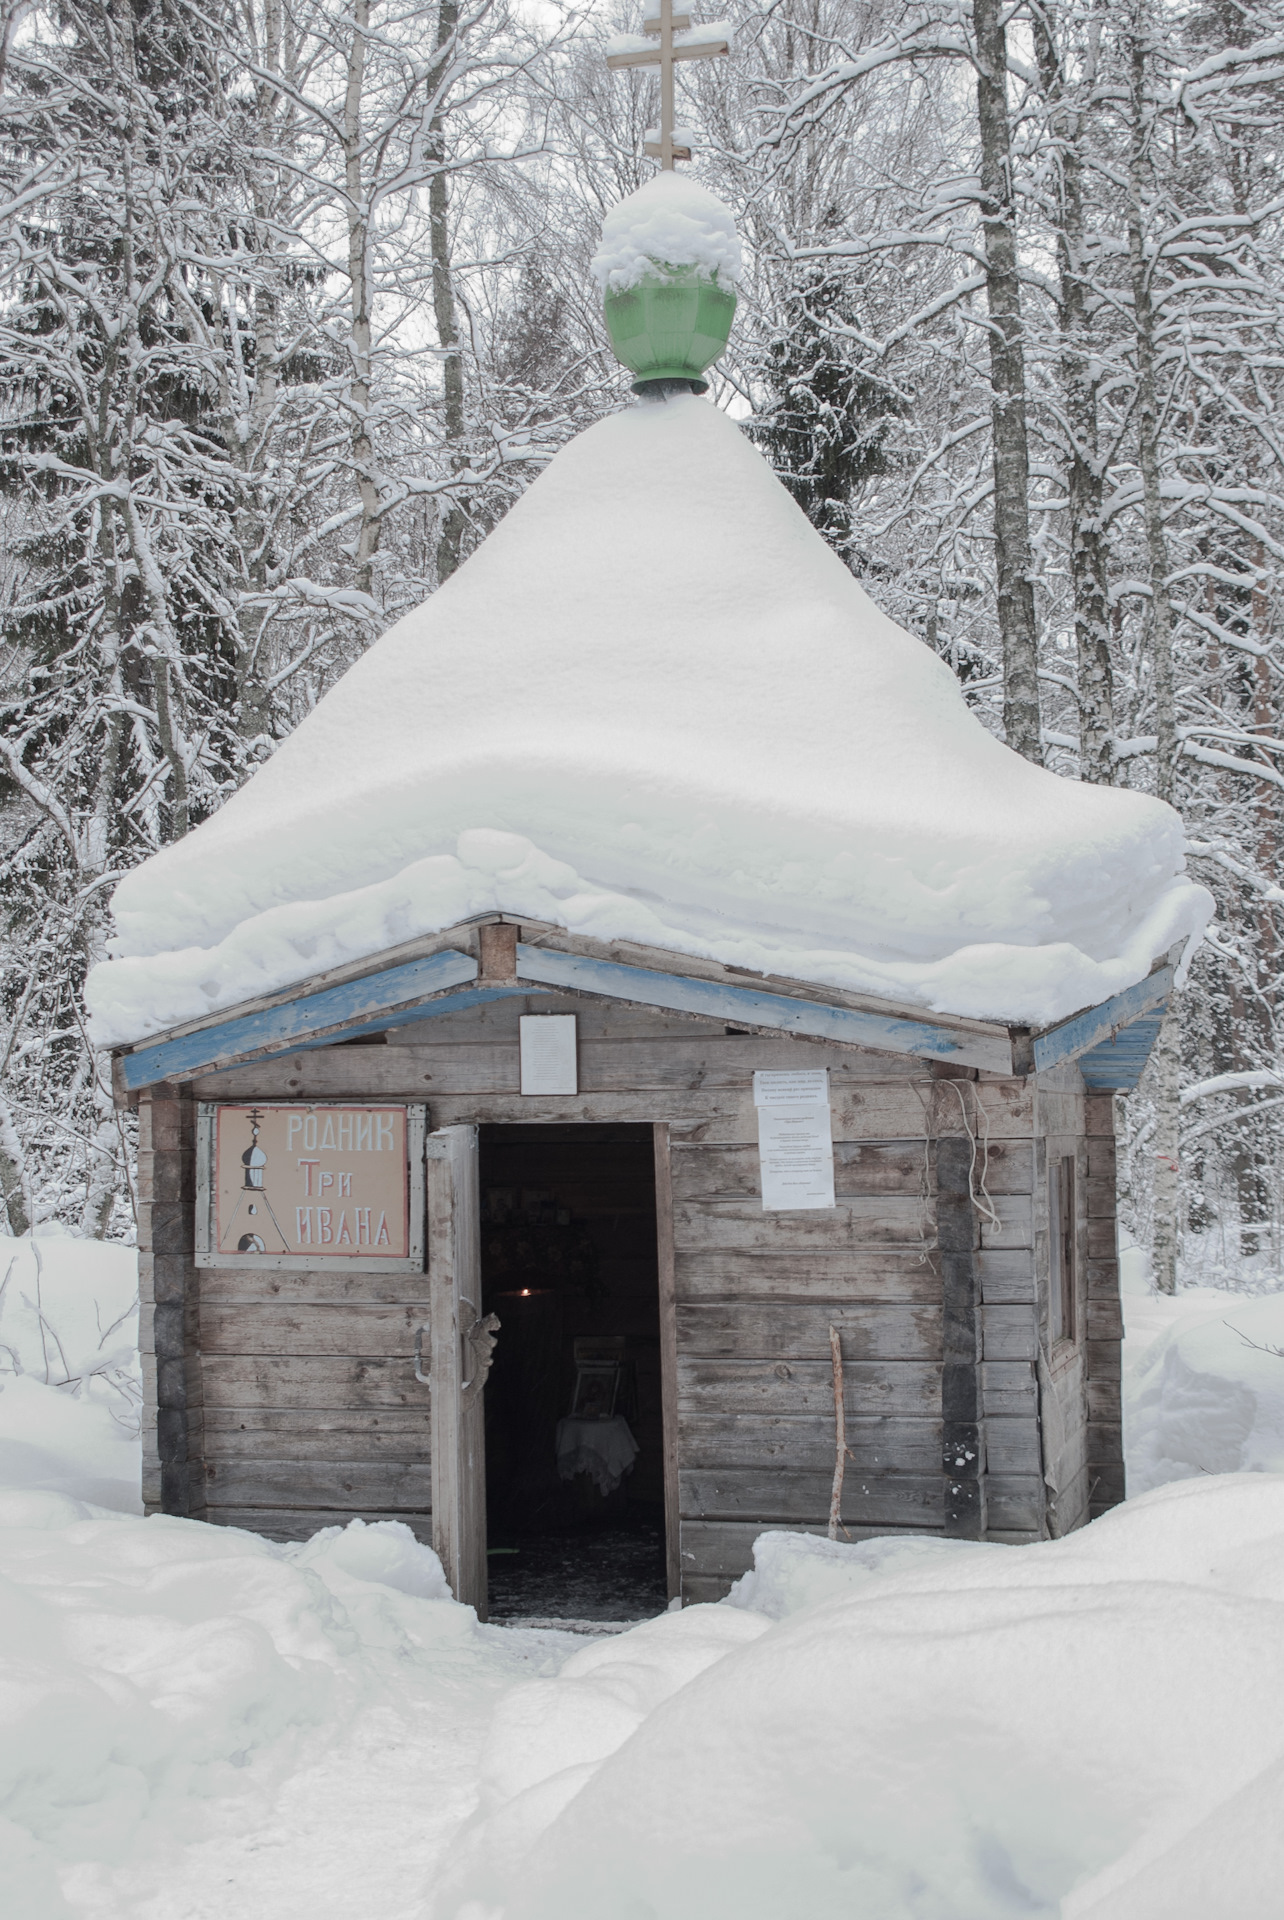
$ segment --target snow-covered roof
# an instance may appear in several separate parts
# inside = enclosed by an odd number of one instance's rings
[[[1177,813],[1142,795],[1078,784],[1027,763],[994,739],[970,712],[949,667],[880,612],[815,531],[735,424],[705,400],[684,396],[606,417],[567,445],[456,576],[374,645],[219,813],[126,876],[116,891],[117,956],[93,969],[87,992],[101,1043],[128,1043],[493,911],[959,1015],[1042,1024],[1101,1001],[1145,976],[1154,958],[1204,926],[1210,897],[1186,877]]]

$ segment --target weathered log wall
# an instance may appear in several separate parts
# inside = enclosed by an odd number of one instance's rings
[[[552,996],[515,997],[394,1031],[386,1044],[323,1047],[205,1077],[186,1099],[150,1102],[190,1169],[190,1098],[427,1098],[431,1124],[644,1121],[668,1126],[675,1375],[670,1407],[684,1595],[711,1598],[747,1566],[753,1535],[772,1525],[824,1531],[835,1455],[829,1325],[838,1327],[844,1356],[848,1447],[842,1519],[852,1538],[899,1528],[1024,1541],[1048,1531],[1039,1408],[1045,1285],[1036,1280],[1039,1231],[1046,1237],[1046,1178],[1036,1167],[1036,1142],[1071,1136],[1083,1158],[1085,1281],[1092,1324],[1084,1389],[1095,1411],[1081,1472],[1067,1458],[1060,1524],[1093,1478],[1108,1503],[1118,1435],[1113,1222],[1103,1215],[1107,1137],[1081,1091],[940,1068],[909,1058],[743,1033],[676,1015]],[[410,1360],[414,1328],[426,1315],[425,1289],[415,1276],[200,1273],[199,1290],[187,1256],[184,1408],[192,1466],[191,1512],[287,1535],[354,1513],[403,1516],[424,1533],[428,1500],[427,1408]],[[832,1212],[764,1214],[759,1200],[753,1070],[807,1066],[830,1068],[838,1207]],[[572,1097],[522,1097],[518,1090],[517,1018],[525,1010],[579,1015],[580,1092]],[[969,1373],[977,1449],[964,1497],[942,1451],[967,1429]],[[189,1195],[184,1226],[166,1226],[191,1249]]]

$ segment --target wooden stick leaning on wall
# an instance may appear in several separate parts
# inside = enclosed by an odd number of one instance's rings
[[[840,1338],[837,1328],[831,1324],[829,1328],[835,1414],[835,1463],[827,1533],[830,1540],[836,1540],[841,1526],[841,1510],[846,1458],[851,1457],[846,1443],[845,1428],[844,1374]],[[846,1528],[841,1528],[846,1538]]]

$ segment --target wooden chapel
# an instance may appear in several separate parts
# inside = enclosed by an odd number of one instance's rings
[[[970,716],[949,670],[875,608],[726,417],[696,398],[734,308],[731,215],[674,176],[672,61],[726,50],[664,9],[612,62],[662,68],[661,174],[634,198],[697,235],[690,265],[661,261],[605,297],[613,338],[649,398],[571,441],[453,579],[367,653],[219,814],[126,879],[115,898],[121,944],[89,984],[121,1102],[138,1108],[146,1508],[292,1540],[352,1519],[403,1521],[438,1551],[455,1594],[484,1612],[495,1527],[568,1512],[564,1422],[623,1424],[637,1452],[592,1497],[638,1503],[662,1529],[669,1596],[714,1601],[750,1564],[754,1536],[774,1528],[1022,1542],[1065,1534],[1123,1498],[1113,1096],[1136,1085],[1204,897],[1182,877],[1177,817],[1143,796],[1079,788],[1011,756]],[[611,259],[635,243],[625,202]]]

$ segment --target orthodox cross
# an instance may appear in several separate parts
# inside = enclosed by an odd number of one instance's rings
[[[648,45],[638,36],[618,36],[607,54],[607,64],[610,69],[654,65],[660,67],[660,108],[659,141],[645,141],[645,153],[659,160],[662,170],[673,170],[677,160],[690,161],[691,147],[674,143],[674,65],[679,61],[701,59],[729,53],[730,45],[724,21],[693,28],[689,14],[674,14],[671,0],[660,0],[659,16],[644,19],[642,31],[645,36],[658,36],[659,45]]]

